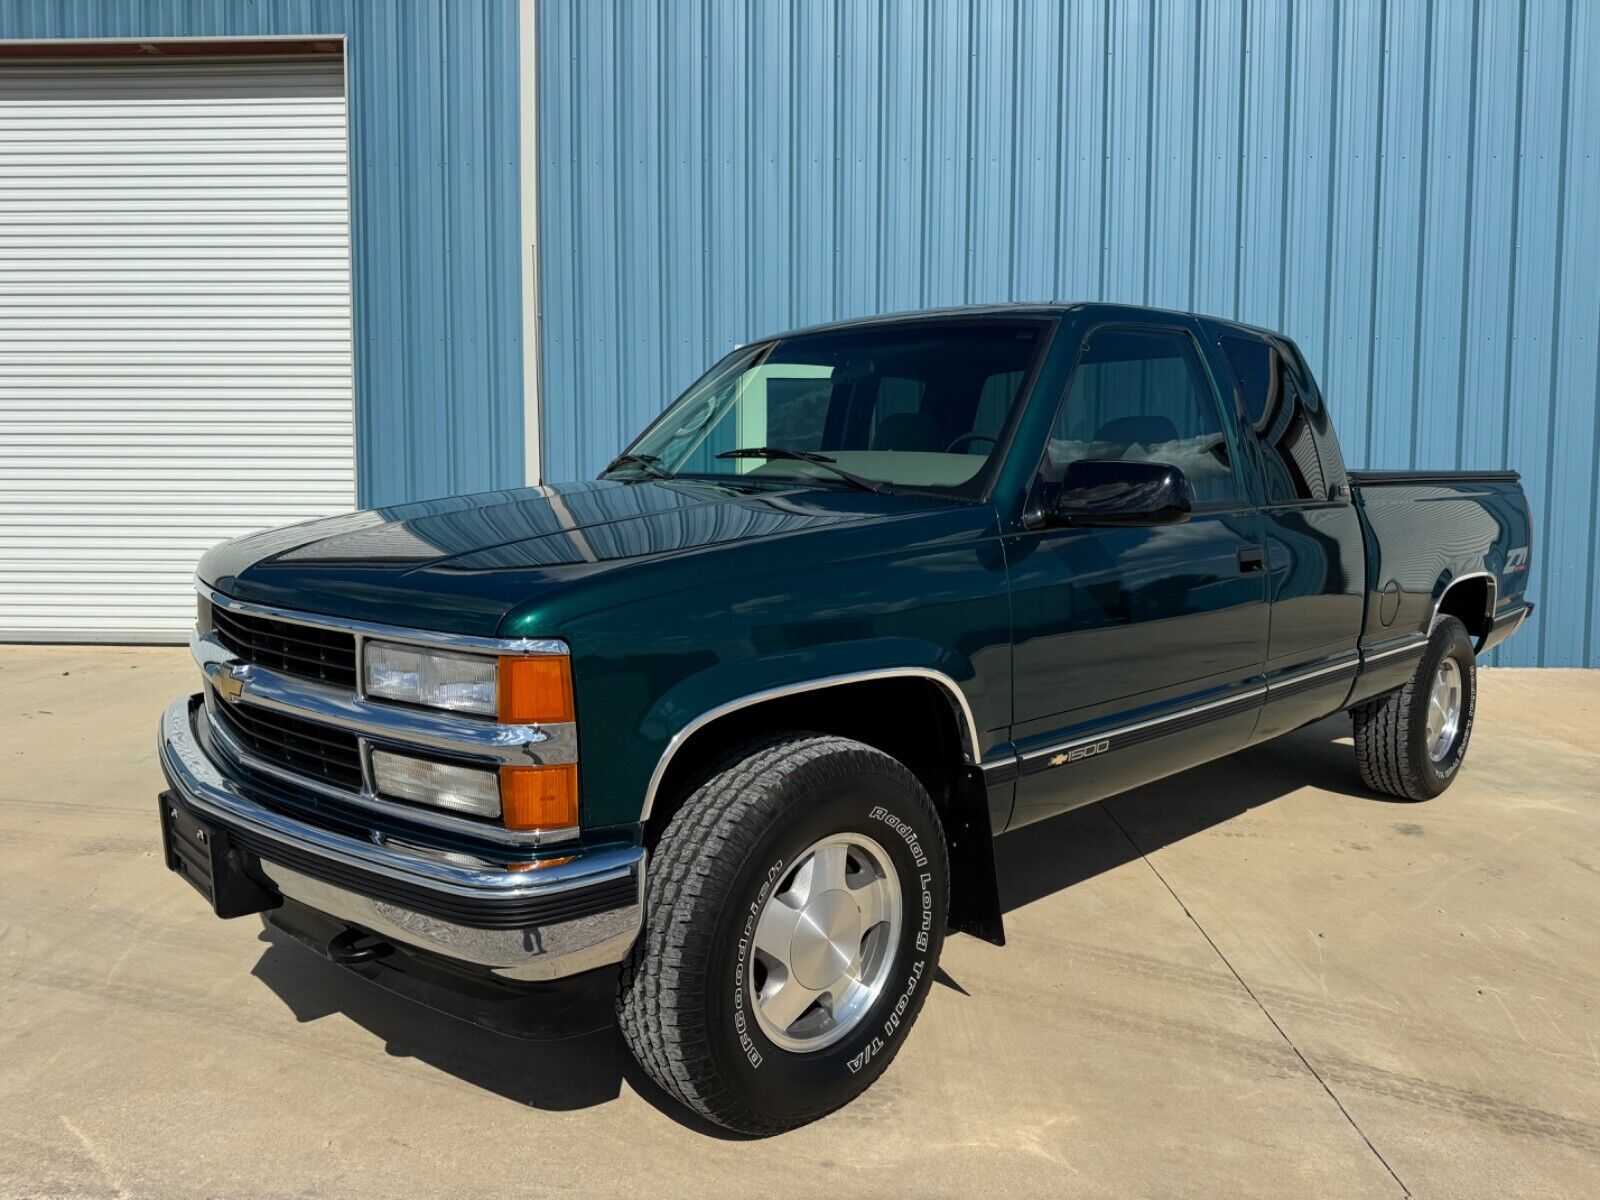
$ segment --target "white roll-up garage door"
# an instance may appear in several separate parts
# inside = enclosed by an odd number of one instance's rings
[[[239,533],[349,509],[355,494],[346,115],[341,61],[309,62],[266,59],[53,65],[0,62],[0,640],[180,640],[193,622],[192,570],[205,548]]]

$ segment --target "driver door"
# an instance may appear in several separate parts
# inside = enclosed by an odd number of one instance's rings
[[[1067,465],[1079,459],[1127,459],[1176,465],[1186,474],[1194,504],[1191,519],[1178,524],[1135,528],[1055,527],[1024,531],[1006,538],[1014,611],[1014,728],[1018,773],[1013,828],[1234,751],[1248,742],[1263,699],[1262,672],[1268,637],[1267,571],[1260,522],[1237,476],[1234,436],[1190,328],[1141,325],[1097,327],[1087,333],[1038,472],[1038,484],[1058,483]]]

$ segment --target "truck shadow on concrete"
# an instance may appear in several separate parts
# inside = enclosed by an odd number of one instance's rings
[[[326,960],[276,929],[264,928],[259,938],[266,949],[251,972],[278,996],[302,1024],[340,1015],[382,1041],[389,1056],[415,1059],[518,1104],[553,1111],[577,1110],[613,1100],[619,1093],[627,1052],[614,1028],[560,1041],[538,1042],[505,1035],[465,1022],[394,994]]]
[[[638,1068],[615,1026],[565,1040],[533,1041],[501,1034],[450,1016],[394,994],[327,961],[280,932],[267,927],[259,936],[266,949],[251,973],[277,995],[302,1024],[340,1015],[382,1042],[389,1056],[414,1059],[518,1105],[546,1111],[577,1111],[618,1099],[625,1080],[631,1090],[664,1115],[690,1130],[721,1139],[748,1140],[703,1120],[681,1105]]]
[[[1231,756],[1029,826],[996,839],[996,863],[1003,909],[1007,913],[1307,787],[1372,802],[1404,804],[1408,802],[1369,791],[1360,780],[1348,717],[1341,713]]]
[[[274,930],[260,935],[266,949],[252,972],[305,1024],[340,1015],[382,1042],[388,1055],[414,1059],[517,1104],[553,1112],[583,1109],[618,1099],[624,1084],[668,1118],[694,1131],[718,1138],[739,1138],[684,1109],[638,1069],[615,1028],[559,1042],[532,1042],[495,1033],[408,1001],[331,964]],[[1381,799],[1361,786],[1349,741],[1348,719],[1336,717],[1224,760],[1039,823],[996,841],[1003,905],[1008,912],[1305,787],[1369,799]],[[965,989],[941,970],[935,981],[966,995]]]

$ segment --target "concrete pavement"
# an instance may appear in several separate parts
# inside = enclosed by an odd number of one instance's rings
[[[1462,778],[1443,798],[1421,806],[1389,802],[1360,788],[1344,720],[1330,723],[1001,840],[1010,945],[1003,950],[957,936],[913,1036],[886,1076],[864,1099],[812,1127],[763,1142],[738,1141],[706,1129],[643,1079],[612,1032],[549,1047],[502,1039],[396,999],[263,932],[255,919],[219,922],[159,860],[153,726],[166,701],[192,685],[184,650],[0,647],[0,1196],[274,1197],[849,1195],[996,1196],[1589,1196],[1600,1194],[1600,684],[1600,672],[1485,671],[1472,751]]]

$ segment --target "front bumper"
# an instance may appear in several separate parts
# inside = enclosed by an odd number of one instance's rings
[[[197,819],[222,830],[270,891],[344,925],[507,981],[543,982],[573,976],[621,962],[638,934],[643,914],[644,850],[633,846],[577,852],[570,861],[539,870],[517,871],[428,857],[328,830],[282,813],[251,798],[204,752],[195,724],[200,696],[175,701],[165,712],[158,733],[158,754],[176,803]]]

